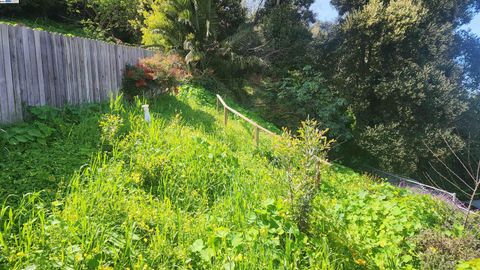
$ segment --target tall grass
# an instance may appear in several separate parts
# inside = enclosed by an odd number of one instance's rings
[[[25,269],[272,269],[348,269],[377,268],[384,253],[384,268],[394,269],[415,265],[415,260],[386,263],[393,258],[413,253],[410,246],[405,247],[403,233],[410,226],[404,222],[399,230],[384,229],[394,236],[402,235],[398,243],[390,243],[394,248],[379,253],[376,245],[379,240],[371,235],[372,243],[360,234],[369,235],[380,224],[365,220],[365,230],[359,230],[354,216],[382,213],[384,221],[396,216],[389,214],[395,203],[402,206],[406,200],[414,198],[421,205],[404,210],[414,222],[411,235],[419,231],[421,226],[432,226],[441,220],[441,214],[432,207],[430,200],[375,183],[368,179],[336,166],[322,172],[325,178],[320,194],[316,197],[310,232],[300,232],[292,216],[288,201],[289,185],[284,179],[285,171],[272,162],[273,143],[271,138],[262,135],[260,148],[254,147],[252,129],[236,118],[225,127],[213,104],[214,98],[204,91],[186,86],[178,97],[166,96],[150,102],[152,120],[150,124],[144,122],[141,106],[145,101],[137,99],[130,105],[120,99],[112,100],[109,112],[101,117],[103,147],[89,164],[71,178],[67,189],[54,201],[43,201],[37,193],[26,195],[18,207],[13,208],[5,204],[0,209],[0,268]],[[353,194],[362,201],[389,202],[388,209],[348,203],[348,197]],[[412,213],[420,210],[426,216],[421,218]]]
[[[108,153],[99,153],[86,168],[72,178],[65,196],[47,205],[35,194],[27,195],[18,208],[3,207],[0,212],[2,257],[0,261],[3,265],[15,268],[33,267],[42,268],[113,268],[117,269],[178,268],[275,268],[303,263],[302,255],[296,248],[301,238],[287,218],[286,208],[273,199],[261,204],[268,199],[281,197],[284,191],[282,183],[275,181],[277,172],[260,153],[270,144],[269,138],[262,138],[263,143],[258,151],[254,146],[251,132],[240,121],[231,121],[226,130],[220,124],[219,117],[212,106],[205,106],[207,99],[166,96],[150,105],[154,118],[150,124],[144,123],[139,99],[131,105],[112,99],[109,115],[103,117],[102,127],[104,143],[111,146]]]

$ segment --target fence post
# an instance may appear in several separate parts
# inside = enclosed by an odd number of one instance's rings
[[[226,107],[224,105],[224,123],[225,127],[227,126],[228,118],[228,111]]]
[[[216,99],[216,106],[217,114],[219,112],[220,102],[218,96]]]
[[[259,146],[259,128],[256,126],[255,125],[254,132],[254,136],[255,142],[257,149]]]

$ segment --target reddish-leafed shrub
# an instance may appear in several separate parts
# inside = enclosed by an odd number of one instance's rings
[[[124,78],[123,91],[126,96],[130,98],[143,94],[155,95],[169,91],[174,91],[177,85],[191,77],[184,60],[181,56],[174,54],[164,55],[159,53],[154,56],[149,58],[141,59],[137,65],[133,66],[127,66]]]

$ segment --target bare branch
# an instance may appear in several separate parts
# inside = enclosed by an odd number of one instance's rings
[[[465,170],[467,172],[474,182],[476,182],[476,180],[472,173],[466,166],[463,161],[459,158],[455,151],[453,150],[448,142],[444,137],[443,139],[449,149],[455,157],[458,160]]]
[[[446,177],[442,174],[433,166],[432,165],[432,169],[438,174],[445,180],[451,184],[463,193],[468,196],[471,194],[465,191],[461,188]],[[471,189],[471,191],[475,190],[469,186],[467,187]]]
[[[471,184],[466,183],[463,178],[459,176],[443,161],[436,155],[426,143],[424,143],[427,148],[441,164],[452,174],[463,183],[472,190],[475,189],[469,185]],[[434,169],[438,174],[438,172],[434,167]],[[430,165],[433,169],[433,167],[431,164]]]

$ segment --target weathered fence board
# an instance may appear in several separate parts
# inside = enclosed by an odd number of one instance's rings
[[[13,80],[11,60],[9,40],[8,39],[8,29],[5,27],[0,27],[0,33],[1,37],[0,39],[3,44],[3,51],[4,51],[3,55],[4,59],[3,60],[5,64],[4,66],[5,76],[5,81],[8,103],[8,110],[13,112],[9,119],[13,119],[15,115],[16,106],[14,95]]]
[[[139,59],[154,55],[153,51],[127,46],[111,44],[99,41],[34,30],[21,26],[15,26],[0,24],[0,123],[8,123],[22,120],[26,106],[35,106],[48,105],[58,107],[68,104],[79,104],[89,102],[98,102],[109,98],[110,93],[117,94],[121,86],[126,64],[136,64]]]
[[[0,65],[0,96],[3,98],[0,98],[0,113],[5,116],[5,120],[9,121],[10,115],[11,114],[8,114],[9,110],[8,106],[9,106],[8,94],[7,91],[6,78],[5,65]],[[0,61],[4,62],[4,55],[5,51],[4,49],[3,42],[0,41]]]

